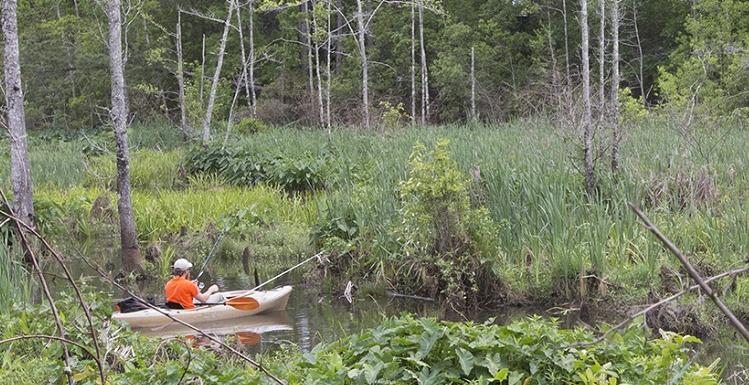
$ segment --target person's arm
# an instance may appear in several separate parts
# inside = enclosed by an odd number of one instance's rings
[[[212,294],[213,294],[219,290],[218,286],[213,284],[210,288],[203,293],[199,293],[194,297],[197,299],[201,302],[206,302]]]

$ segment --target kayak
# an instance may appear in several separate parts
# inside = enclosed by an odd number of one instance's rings
[[[276,311],[285,310],[292,287],[288,285],[271,290],[250,292],[243,290],[220,292],[228,302],[233,298],[248,297],[256,300],[259,306],[251,310],[241,310],[229,305],[219,305],[197,306],[193,309],[177,310],[164,308],[160,310],[181,321],[191,324],[205,323],[239,318]],[[171,318],[153,309],[146,309],[128,313],[116,312],[112,314],[113,319],[127,323],[134,328],[156,327],[170,324],[174,322]]]
[[[253,315],[241,318],[223,320],[205,323],[195,323],[194,326],[204,331],[216,336],[228,335],[240,333],[250,333],[263,334],[265,333],[294,330],[285,311],[276,311],[267,313]],[[140,333],[149,337],[170,338],[178,336],[197,336],[200,334],[185,326],[175,322],[171,323],[173,324],[157,327],[133,328]]]

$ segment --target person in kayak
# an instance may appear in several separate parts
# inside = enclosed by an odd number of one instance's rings
[[[174,262],[172,273],[173,277],[165,284],[165,295],[167,308],[174,309],[190,309],[195,308],[195,300],[202,303],[209,302],[223,302],[225,298],[220,294],[215,294],[219,289],[217,285],[213,285],[209,288],[204,293],[200,293],[196,282],[190,280],[190,271],[193,266],[188,260],[181,258]]]

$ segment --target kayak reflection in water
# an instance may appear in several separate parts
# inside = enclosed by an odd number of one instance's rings
[[[222,294],[215,294],[219,289],[217,285],[212,285],[204,293],[200,293],[196,282],[190,280],[190,271],[193,266],[188,260],[181,258],[174,262],[172,273],[173,277],[165,284],[165,290],[166,306],[171,309],[191,309],[195,308],[195,302],[202,303],[208,302],[213,303],[225,302]]]

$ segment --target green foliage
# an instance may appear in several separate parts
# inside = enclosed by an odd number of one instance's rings
[[[385,101],[380,102],[380,106],[383,110],[382,117],[382,124],[387,128],[392,129],[401,127],[403,118],[406,115],[403,103],[399,103],[396,105],[389,104],[391,102]]]
[[[261,120],[254,118],[249,117],[245,117],[238,122],[234,127],[235,132],[239,135],[247,135],[254,134],[260,132],[269,130],[270,126]]]
[[[660,339],[650,341],[635,327],[602,343],[581,348],[575,345],[594,339],[590,332],[582,330],[561,330],[555,322],[534,318],[502,326],[485,324],[438,322],[432,319],[403,318],[386,320],[381,326],[324,346],[318,347],[298,364],[303,369],[294,373],[290,379],[290,383],[363,384],[467,384],[584,384],[589,385],[644,384],[719,384],[716,364],[706,367],[694,364],[689,355],[689,344],[700,342],[697,338],[663,332]]]
[[[459,169],[457,164],[450,156],[447,149],[448,140],[439,140],[433,152],[429,152],[421,143],[415,146],[409,160],[410,168],[408,178],[400,183],[400,197],[403,204],[400,210],[402,221],[397,231],[398,238],[402,244],[402,253],[406,258],[433,257],[437,259],[427,259],[421,268],[429,270],[431,274],[419,274],[414,286],[429,290],[429,286],[436,286],[437,294],[445,295],[452,301],[464,301],[470,297],[476,302],[480,284],[491,276],[476,280],[486,268],[482,256],[497,255],[496,245],[492,241],[496,235],[496,228],[485,209],[472,208],[470,204],[468,179]],[[428,283],[434,279],[438,282]]]
[[[160,189],[171,189],[177,181],[177,175],[183,155],[178,151],[164,152],[144,149],[133,153],[130,158],[130,182],[133,189],[155,190]],[[117,174],[114,155],[107,155],[88,158],[88,165],[84,187],[96,187],[114,191],[116,187]]]
[[[251,186],[261,181],[278,186],[289,192],[298,192],[318,189],[324,186],[327,167],[327,159],[315,157],[308,154],[294,155],[285,154],[274,156],[268,153],[262,153],[254,152],[252,148],[240,147],[226,148],[215,144],[206,148],[195,148],[188,155],[186,162],[187,171],[191,174],[215,174],[238,186]]]
[[[30,303],[32,296],[33,283],[27,268],[23,263],[23,256],[20,252],[20,247],[11,245],[18,240],[11,240],[11,234],[8,225],[0,227],[0,307],[6,309],[16,304]]]

